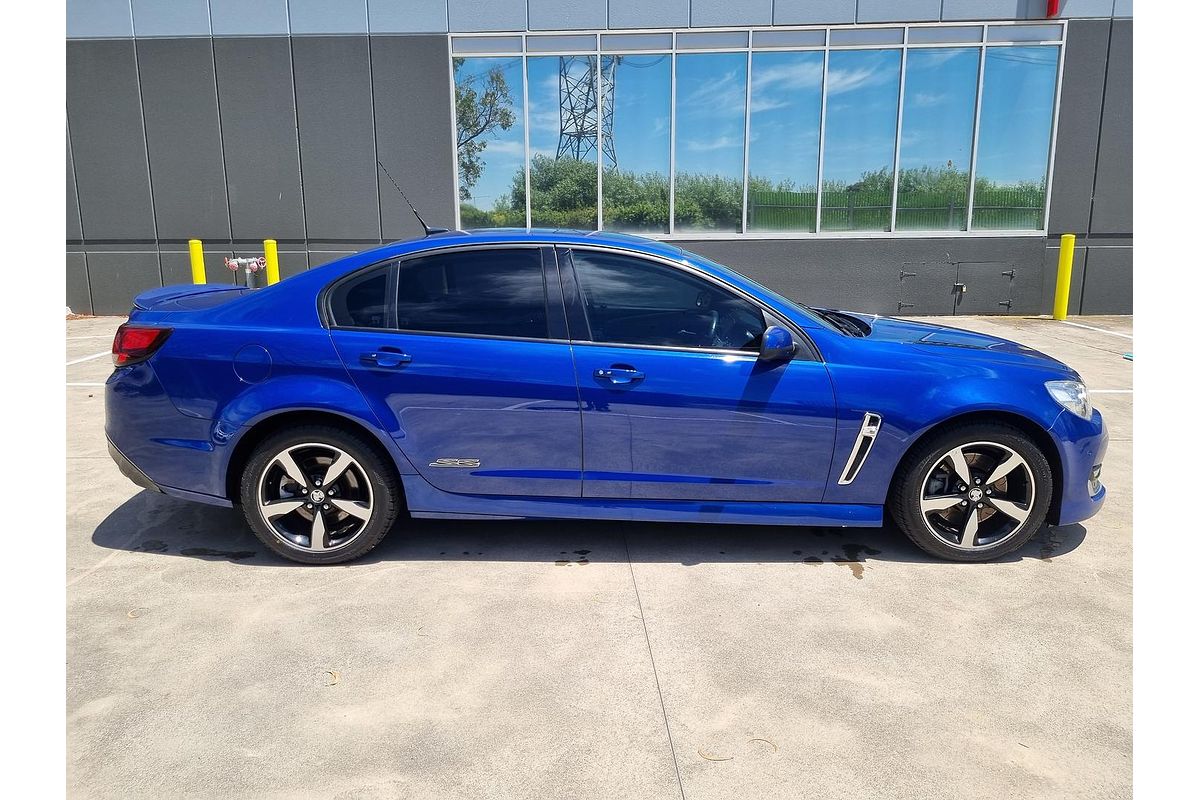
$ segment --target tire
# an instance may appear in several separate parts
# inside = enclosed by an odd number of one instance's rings
[[[258,539],[276,554],[295,562],[307,564],[336,564],[359,558],[374,548],[391,529],[402,507],[402,489],[394,466],[363,436],[331,426],[307,425],[279,432],[262,441],[248,461],[240,479],[240,497],[244,515]],[[327,480],[330,470],[337,470],[332,483]]]
[[[1023,547],[1042,526],[1050,506],[1054,488],[1053,471],[1045,455],[1023,430],[1003,423],[970,423],[947,429],[915,448],[902,459],[888,499],[888,510],[899,528],[921,549],[934,556],[952,561],[973,562],[992,560]]]

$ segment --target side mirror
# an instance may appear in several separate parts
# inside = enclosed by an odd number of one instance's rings
[[[764,332],[760,349],[760,359],[764,361],[780,361],[790,359],[796,351],[796,345],[791,333],[785,328],[771,324]]]

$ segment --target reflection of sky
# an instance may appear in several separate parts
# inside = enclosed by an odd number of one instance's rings
[[[481,138],[488,144],[480,154],[483,165],[481,176],[471,191],[472,204],[484,210],[492,209],[500,197],[509,193],[514,175],[523,169],[524,160],[523,105],[523,86],[521,58],[466,58],[456,78],[460,84],[471,81],[477,94],[482,95],[486,86],[488,71],[496,67],[502,68],[512,101],[513,125],[507,130],[497,129]]]
[[[747,56],[743,53],[679,54],[676,61],[676,141],[675,156],[677,173],[701,173],[742,179]]]
[[[893,162],[899,85],[900,50],[853,50],[830,52],[826,107],[824,181],[843,181],[849,185],[858,181],[865,172],[891,167]]]
[[[1052,46],[990,47],[986,59],[977,161],[977,175],[1001,183],[1010,183],[1025,180],[1040,182],[1045,176],[1052,123],[1054,92],[1057,74],[1058,48]]]
[[[823,53],[819,51],[803,52],[762,52],[753,55],[750,140],[750,176],[770,179],[777,183],[790,179],[796,189],[815,188],[817,175],[823,62]]]
[[[950,161],[954,169],[964,173],[969,169],[973,133],[975,97],[978,79],[979,49],[911,49],[907,57],[903,122],[900,153],[902,170],[922,167],[945,168]]]
[[[622,56],[614,69],[613,112],[613,138],[618,166],[621,171],[634,173],[655,172],[665,175],[669,172],[670,152],[670,113],[671,59],[669,55],[652,55]],[[613,57],[605,56],[606,62]]]

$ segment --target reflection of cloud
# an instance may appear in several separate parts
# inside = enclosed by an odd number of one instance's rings
[[[779,64],[755,70],[753,80],[755,93],[772,89],[789,90],[820,88],[823,70],[821,59],[806,59],[785,64]]]
[[[918,91],[911,95],[911,102],[914,107],[921,108],[931,107],[942,104],[948,99],[948,95],[944,93],[934,92],[922,92]]]
[[[745,96],[745,75],[739,71],[730,71],[717,78],[703,82],[677,100],[677,106],[686,113],[698,114],[704,117],[719,115],[740,115],[744,112]]]
[[[510,139],[503,139],[501,140],[487,140],[486,152],[490,154],[498,154],[524,156],[524,142]]]
[[[852,91],[867,86],[878,85],[892,80],[894,72],[880,67],[865,67],[854,69],[830,69],[828,78],[829,82],[828,92],[830,96]]]
[[[735,147],[742,148],[742,141],[740,137],[726,136],[721,136],[710,140],[688,140],[684,142],[685,148],[690,151],[697,152],[704,152]]]

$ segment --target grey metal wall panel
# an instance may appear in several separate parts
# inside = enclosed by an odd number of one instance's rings
[[[530,30],[602,29],[607,27],[607,0],[528,0],[528,25]]]
[[[209,0],[213,36],[256,35],[288,34],[288,15],[287,0]]]
[[[368,5],[369,21],[369,29],[372,34],[385,33],[446,32],[448,28],[447,0],[371,0]]]
[[[734,26],[771,24],[773,13],[772,0],[742,0],[733,4],[727,0],[692,0],[691,23],[692,27],[717,26]]]
[[[326,34],[367,33],[367,0],[288,0],[291,34]]]
[[[857,0],[857,19],[859,23],[936,21],[941,17],[942,0]]]
[[[527,11],[526,0],[449,0],[449,22],[450,30],[456,32],[491,31],[519,31],[527,29]]]
[[[1132,298],[1133,294],[1133,247],[1089,247],[1086,270],[1083,283],[1079,308],[1081,314],[1133,314]]]
[[[1132,24],[1132,20],[1114,20],[1102,118],[1100,129],[1099,153],[1091,233],[1132,234]]]
[[[137,44],[152,186],[159,239],[229,239],[231,235],[225,180],[211,40],[205,38],[140,39]]]
[[[1006,238],[900,239],[872,239],[758,240],[736,241],[702,240],[679,242],[680,246],[702,254],[734,268],[797,301],[883,314],[897,314],[901,294],[900,271],[913,272],[913,264],[923,264],[934,278],[927,281],[920,293],[930,299],[929,313],[949,313],[954,303],[941,301],[950,297],[954,271],[944,267],[948,262],[975,261],[1000,261],[1013,264],[1021,284],[1029,284],[1014,293],[1011,313],[1036,313],[1043,271],[1044,241],[1041,237],[1014,237]],[[943,280],[942,289],[935,285],[939,275]]]
[[[1015,19],[1045,19],[1047,4],[1044,0],[943,0],[942,20],[992,20]],[[1114,0],[1063,0],[1058,18],[1106,17],[1112,14]]]
[[[795,24],[851,23],[855,21],[856,13],[856,0],[774,0],[774,25]]]
[[[132,37],[133,29],[130,8],[130,0],[66,0],[66,38],[115,37]]]
[[[279,267],[281,280],[302,273],[308,269],[308,255],[307,251],[279,251]]]
[[[366,36],[297,37],[292,44],[299,129],[306,227],[308,239],[379,239],[380,233],[372,100],[371,66],[368,41]],[[441,69],[424,75],[442,75]]]
[[[1114,17],[1131,17],[1133,10],[1133,0],[1115,0],[1113,8],[1113,13]]]
[[[67,42],[66,75],[66,98],[84,235],[93,239],[154,239],[154,224],[133,39],[120,40],[76,40]]]
[[[264,37],[260,38],[218,38],[214,40],[218,90],[233,239],[303,239],[304,231],[289,39]]]
[[[454,224],[455,187],[451,95],[448,80],[413,79],[417,76],[444,75],[448,67],[448,42],[444,36],[410,36],[406,37],[372,37],[372,48],[377,156],[401,186],[413,188],[408,193],[430,225],[452,228]],[[386,177],[380,174],[378,180],[383,236],[386,241],[418,235],[422,232],[407,206]]]
[[[1052,235],[1064,233],[1086,234],[1089,220],[1103,97],[1103,77],[1106,64],[1110,22],[1106,20],[1084,20],[1071,24],[1066,47],[1054,171],[1050,202],[1049,231]]]
[[[184,250],[164,251],[159,254],[163,285],[188,284],[192,283],[190,254]],[[206,283],[233,285],[237,282],[235,274],[224,265],[224,259],[233,255],[231,250],[206,246],[204,254],[205,276]]]
[[[134,29],[137,36],[142,37],[165,36],[207,36],[211,34],[208,0],[132,0]]]
[[[133,298],[139,293],[162,285],[157,252],[106,252],[88,251],[87,262],[94,314],[126,314],[131,310]]]
[[[78,241],[82,239],[82,225],[80,215],[78,195],[74,172],[74,167],[70,139],[69,128],[66,137],[66,240],[71,241]]]
[[[608,9],[608,26],[614,29],[687,27],[689,23],[690,7],[690,0],[659,0],[650,4],[642,0],[609,0]]]
[[[66,298],[66,305],[73,313],[88,314],[93,313],[87,270],[86,254],[81,252],[67,252],[66,257],[66,280],[65,284]]]

